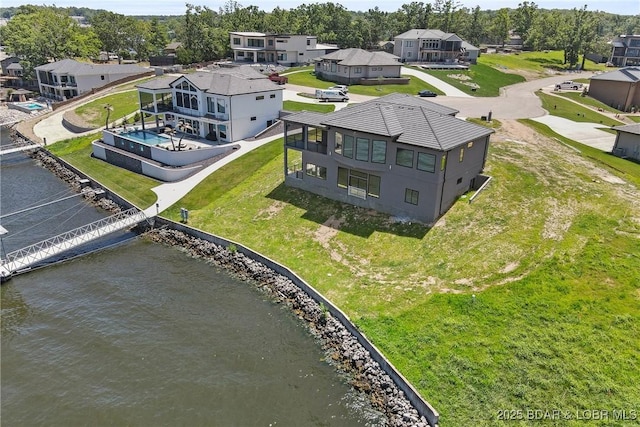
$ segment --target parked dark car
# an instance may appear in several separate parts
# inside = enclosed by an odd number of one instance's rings
[[[437,94],[429,90],[422,90],[418,92],[418,95],[421,97],[436,97],[437,95]]]

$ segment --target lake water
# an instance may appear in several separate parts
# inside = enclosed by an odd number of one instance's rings
[[[200,260],[191,259],[177,249],[135,239],[96,253],[14,277],[1,287],[2,376],[1,405],[3,426],[133,425],[138,426],[318,426],[385,425],[385,418],[371,409],[366,399],[354,392],[327,362],[317,342],[288,310],[264,297],[259,291]],[[68,195],[67,185],[23,155],[12,155],[0,163],[0,216]],[[0,221],[9,232],[3,239],[7,252],[103,217],[107,214],[75,198]]]

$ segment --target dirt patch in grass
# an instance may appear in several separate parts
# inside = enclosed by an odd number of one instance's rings
[[[287,205],[283,202],[279,201],[275,201],[275,202],[265,209],[260,210],[257,215],[255,219],[264,219],[268,220],[273,218]]]

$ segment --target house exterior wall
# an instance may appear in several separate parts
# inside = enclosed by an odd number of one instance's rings
[[[281,89],[275,91],[254,93],[250,94],[237,95],[230,97],[231,141],[236,141],[252,137],[272,124],[278,119],[279,112],[282,108],[283,96]]]
[[[326,135],[327,146],[326,155],[319,150],[302,149],[302,174],[287,174],[284,181],[287,185],[305,190],[338,201],[402,217],[406,217],[428,223],[433,222],[453,204],[458,196],[469,190],[475,177],[483,170],[489,138],[473,141],[472,147],[463,146],[465,151],[463,161],[459,162],[459,148],[446,152],[394,142],[390,139],[370,134],[342,129],[329,129]],[[367,193],[350,193],[351,189],[342,187],[338,185],[339,168],[367,175],[367,182],[371,182],[371,176],[379,177],[379,197]],[[356,148],[351,159],[336,151],[336,132],[354,137],[354,144],[358,137],[369,139],[369,153],[368,160],[356,160]],[[373,140],[386,140],[386,158],[384,163],[375,163],[371,161],[372,148],[371,144]],[[433,171],[418,170],[418,154],[433,155]],[[413,151],[412,167],[399,165],[397,159],[399,149]],[[309,164],[326,168],[326,180],[307,173]],[[295,149],[285,141],[285,149]]]
[[[362,79],[383,77],[388,78],[401,78],[401,64],[396,65],[378,66],[373,67],[367,66],[350,66],[338,65],[333,62],[327,61],[321,61],[316,63],[315,70],[316,74],[327,80],[342,84],[357,84]]]
[[[605,80],[591,80],[589,87],[589,96],[594,98],[614,108],[624,111],[628,111],[633,106],[640,106],[640,82],[625,82]]]
[[[402,62],[406,62],[419,61],[419,39],[400,39],[396,38],[394,48],[393,54],[399,57]]]
[[[640,161],[640,135],[626,132],[622,132],[618,131],[615,143],[612,152],[616,156],[629,158],[634,159]]]

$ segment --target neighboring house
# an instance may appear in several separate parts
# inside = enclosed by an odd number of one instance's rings
[[[184,131],[195,136],[222,142],[232,142],[252,137],[276,122],[283,103],[282,87],[273,82],[266,76],[248,66],[229,68],[223,68],[210,72],[199,72],[178,76],[163,76],[137,85],[141,111],[155,116],[157,125],[162,120],[164,124],[177,128],[179,124],[186,125]]]
[[[284,117],[285,127],[284,158],[285,184],[342,202],[428,223],[433,222],[450,208],[458,197],[480,183],[479,174],[483,171],[487,157],[490,136],[493,130],[455,117],[456,110],[410,95],[395,93],[330,113],[302,112]],[[298,158],[293,150],[301,152],[301,165],[288,158]]]
[[[322,56],[316,60],[315,69],[316,76],[320,77],[323,79],[343,84],[357,84],[362,83],[367,80],[375,82],[382,78],[385,79],[401,79],[401,65],[397,56],[381,51],[377,51],[371,52],[355,48],[341,50]],[[397,80],[393,83],[399,83]]]
[[[401,62],[419,62],[450,63],[462,60],[464,55],[463,40],[454,33],[446,33],[440,30],[434,29],[412,29],[394,37],[395,44],[393,53],[400,58]]]
[[[163,50],[163,54],[167,56],[176,56],[177,54],[177,50],[183,46],[181,42],[172,42],[168,44],[167,44]]]
[[[460,58],[462,61],[467,62],[472,64],[476,64],[477,60],[480,55],[480,48],[476,47],[465,41],[463,41],[461,47],[462,45],[462,52]]]
[[[69,59],[59,61],[42,65],[35,68],[39,88],[42,95],[49,98],[62,101],[78,96],[124,78],[148,73],[150,70],[134,65],[113,65],[84,63]]]
[[[637,111],[640,106],[640,67],[626,67],[618,70],[596,75],[590,78],[589,91],[590,96],[608,105],[621,111],[629,111],[633,108]]]
[[[1,70],[3,75],[9,75],[8,66],[15,63],[19,63],[20,59],[16,56],[9,56],[5,55],[2,51],[1,55],[2,57],[0,60],[0,64]]]
[[[379,50],[392,54],[394,49],[394,41],[380,41],[377,46]]]
[[[617,131],[617,134],[612,153],[617,156],[625,158],[630,158],[640,162],[640,123],[635,123],[635,124],[616,126],[611,129]]]
[[[636,66],[640,66],[640,35],[620,35],[611,41],[612,49],[609,61],[615,66],[619,67]]]
[[[233,52],[233,60],[237,62],[242,61],[257,63],[275,63],[286,66],[309,62],[313,59],[332,51],[338,50],[336,46],[317,44],[317,37],[305,35],[270,34],[255,32],[230,32],[230,45]]]

